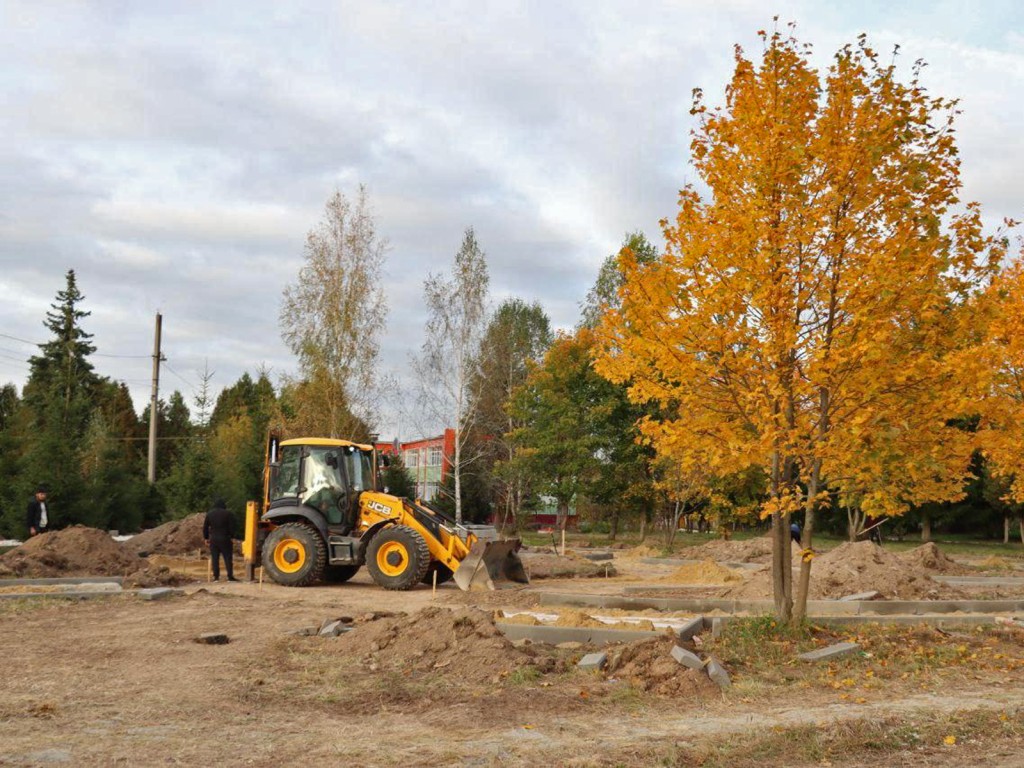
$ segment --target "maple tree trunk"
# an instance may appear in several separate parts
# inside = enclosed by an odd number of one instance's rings
[[[794,626],[802,623],[806,617],[811,569],[813,558],[809,554],[812,547],[812,539],[815,521],[816,499],[820,475],[821,460],[816,458],[808,485],[805,507],[805,520],[801,538],[801,544],[803,551],[800,562],[800,568],[793,620]]]
[[[1024,544],[1024,516],[1018,517],[1020,537],[1022,544]]]
[[[931,520],[929,512],[922,512],[922,519],[921,542],[930,542],[932,537],[931,528]]]
[[[640,543],[644,543],[646,536],[646,516],[643,516],[641,520],[640,535]]]

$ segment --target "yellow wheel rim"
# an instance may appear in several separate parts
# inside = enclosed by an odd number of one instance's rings
[[[376,560],[379,569],[385,576],[397,576],[401,574],[407,569],[409,562],[409,556],[406,548],[402,543],[395,541],[385,542],[377,551]]]
[[[296,573],[302,568],[306,560],[305,548],[301,542],[295,539],[287,538],[281,540],[276,546],[273,553],[274,566],[282,573]]]

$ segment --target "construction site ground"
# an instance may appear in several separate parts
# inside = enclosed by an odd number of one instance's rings
[[[1001,625],[959,630],[922,625],[821,627],[787,636],[765,616],[728,624],[721,638],[704,633],[698,652],[720,659],[732,677],[732,687],[722,691],[700,672],[684,670],[667,657],[674,641],[666,635],[608,651],[619,660],[614,671],[582,672],[575,664],[592,647],[511,644],[493,626],[497,611],[571,612],[540,605],[540,591],[620,594],[625,584],[671,584],[679,565],[644,562],[650,551],[616,551],[614,577],[537,579],[527,588],[465,594],[452,585],[392,593],[373,585],[363,570],[349,584],[290,589],[267,583],[207,583],[203,559],[161,555],[157,564],[187,578],[179,594],[151,602],[129,594],[79,601],[47,597],[0,600],[0,650],[4,658],[0,719],[0,765],[163,765],[276,766],[282,764],[384,766],[940,766],[1024,766],[1024,630]],[[798,652],[849,639],[861,644],[861,652],[816,665],[795,661]],[[338,637],[302,636],[293,632],[341,617],[354,629]],[[208,632],[227,635],[228,644],[201,644],[195,640]],[[719,572],[708,565],[689,576],[712,580]],[[722,586],[697,583],[689,589],[713,591]]]

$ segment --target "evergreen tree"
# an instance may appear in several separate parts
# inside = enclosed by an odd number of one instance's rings
[[[52,502],[51,525],[58,527],[80,521],[86,500],[79,460],[91,414],[93,397],[98,381],[88,357],[95,349],[91,342],[92,335],[82,330],[81,321],[91,314],[78,308],[84,298],[77,286],[74,270],[68,270],[65,288],[57,294],[56,301],[46,316],[45,326],[53,336],[39,347],[41,352],[30,359],[30,376],[23,393],[28,419],[23,469],[18,483],[20,494],[27,498],[36,483],[44,483],[49,486]]]

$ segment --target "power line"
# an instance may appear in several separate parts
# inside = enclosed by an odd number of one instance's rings
[[[132,355],[92,352],[91,356],[110,358],[135,359],[147,359],[151,357],[150,355]],[[39,347],[44,346],[44,343],[35,342],[8,334],[0,333],[0,337]]]
[[[174,375],[187,385],[194,390],[196,389],[196,386],[189,381],[184,377],[178,373],[166,363],[166,360],[164,360],[164,367],[168,370]]]
[[[6,338],[35,346],[41,346],[37,343],[26,339],[24,339],[14,336],[8,334],[0,333],[0,337]]]

